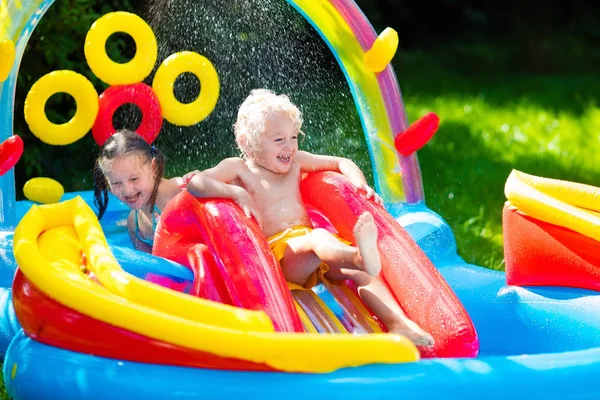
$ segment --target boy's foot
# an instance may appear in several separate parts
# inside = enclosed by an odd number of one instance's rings
[[[368,273],[371,276],[375,276],[379,275],[381,268],[381,262],[377,245],[377,229],[372,214],[368,212],[364,212],[358,219],[356,223],[353,231],[362,261],[364,271]]]
[[[435,343],[433,337],[428,333],[422,330],[417,324],[410,320],[406,320],[404,321],[400,321],[394,324],[390,324],[388,327],[389,332],[399,334],[405,336],[413,342],[417,346],[421,346],[432,347]]]

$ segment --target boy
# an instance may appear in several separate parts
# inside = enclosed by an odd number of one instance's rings
[[[398,305],[387,287],[378,277],[381,267],[377,244],[377,228],[371,214],[366,212],[360,216],[354,228],[357,247],[323,229],[313,229],[302,201],[299,187],[302,173],[326,170],[341,172],[360,190],[366,191],[366,196],[381,204],[382,200],[368,185],[362,172],[355,163],[348,159],[330,156],[317,155],[298,150],[298,137],[302,123],[302,117],[298,108],[284,95],[277,95],[265,89],[253,90],[240,107],[234,129],[237,143],[242,152],[243,158],[227,158],[213,168],[201,173],[216,180],[241,186],[249,193],[262,218],[261,227],[292,289],[309,289],[317,283],[318,278],[339,281],[350,279],[357,283],[359,294],[363,300],[387,326],[390,332],[405,335],[417,345],[430,346],[434,344],[433,338],[407,317]]]

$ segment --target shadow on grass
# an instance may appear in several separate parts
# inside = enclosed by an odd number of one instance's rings
[[[534,175],[596,185],[600,182],[600,177],[584,167],[576,165],[566,167],[560,160],[546,155],[532,154],[520,157],[512,164],[501,158],[501,155],[485,146],[483,139],[472,131],[467,124],[448,122],[443,125],[441,133],[418,153],[422,171],[427,205],[442,216],[449,224],[456,236],[459,254],[468,262],[494,269],[503,269],[502,224],[502,209],[505,202],[504,187],[506,180],[513,168]]]
[[[578,67],[565,68],[558,73],[550,74],[529,73],[515,70],[508,65],[503,65],[503,59],[509,57],[503,48],[490,46],[487,50],[498,65],[494,67],[488,57],[474,57],[452,62],[447,61],[449,55],[433,51],[428,53],[416,51],[397,55],[394,66],[406,101],[410,103],[410,97],[413,92],[421,98],[432,100],[440,96],[481,97],[491,106],[506,107],[518,101],[524,101],[536,106],[543,107],[546,111],[566,112],[576,116],[582,115],[589,104],[600,105],[600,83],[595,72],[578,72]]]

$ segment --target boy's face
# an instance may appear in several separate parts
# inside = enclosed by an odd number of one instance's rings
[[[154,187],[155,179],[155,161],[150,162],[140,155],[128,154],[129,155],[119,156],[110,161],[109,168],[104,172],[109,183],[110,189],[113,194],[132,209],[136,210],[140,209],[149,202]]]
[[[293,122],[285,113],[279,112],[275,112],[270,115],[267,120],[265,132],[261,136],[259,142],[258,150],[254,152],[253,162],[273,172],[281,174],[286,173],[290,170],[293,161],[298,149],[298,132]]]

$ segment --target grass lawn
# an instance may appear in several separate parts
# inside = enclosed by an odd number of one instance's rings
[[[437,112],[441,121],[436,137],[418,153],[423,176],[427,204],[450,224],[456,237],[459,253],[467,262],[495,269],[504,269],[501,213],[504,200],[504,184],[511,170],[516,169],[530,174],[600,186],[600,163],[594,161],[600,152],[600,82],[596,76],[493,74],[475,70],[467,73],[448,72],[433,59],[422,53],[404,56],[404,65],[399,62],[396,68],[409,119],[413,121],[429,111]]]
[[[600,154],[600,81],[594,76],[504,74],[487,72],[475,69],[465,72],[452,72],[443,66],[439,59],[423,53],[399,54],[396,69],[410,122],[431,111],[439,115],[441,122],[437,135],[418,154],[423,175],[427,204],[450,224],[457,238],[459,253],[467,262],[495,269],[504,269],[501,213],[504,200],[504,182],[513,168],[535,175],[568,180],[600,186],[600,163],[593,161],[596,154]],[[360,166],[370,165],[362,146],[352,146],[344,151],[347,156],[356,160]],[[2,384],[0,399],[8,399]]]

